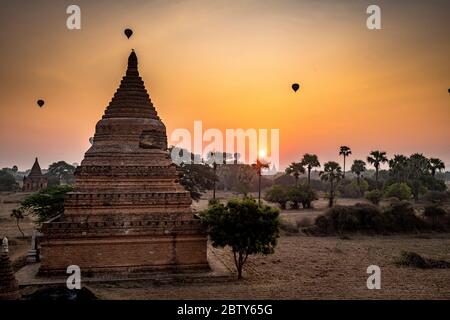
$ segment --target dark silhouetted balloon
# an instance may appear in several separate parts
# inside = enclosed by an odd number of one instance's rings
[[[133,32],[132,30],[127,28],[127,29],[124,30],[124,34],[126,35],[128,39],[132,36]]]
[[[448,93],[450,93],[450,87],[448,90]]]
[[[293,92],[297,92],[299,88],[300,87],[298,83],[294,83],[293,85],[292,83],[292,89],[295,91]]]
[[[37,103],[39,107],[42,107],[44,104],[45,103],[44,100],[39,99],[38,101],[37,99]]]

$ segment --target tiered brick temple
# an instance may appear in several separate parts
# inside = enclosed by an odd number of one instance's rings
[[[124,272],[129,273],[160,269],[190,270],[207,269],[207,236],[204,228],[192,212],[190,194],[179,184],[177,172],[167,150],[166,129],[151,102],[138,71],[137,57],[133,50],[128,59],[128,67],[119,87],[101,120],[97,123],[93,143],[75,173],[75,190],[66,196],[64,214],[59,218],[44,224],[41,251],[42,258],[40,273],[47,274],[65,272],[68,265],[78,265],[82,272]]]
[[[24,177],[22,190],[26,192],[33,192],[38,191],[47,187],[48,182],[47,178],[43,175],[38,161],[38,158],[36,158],[31,170],[28,176]]]

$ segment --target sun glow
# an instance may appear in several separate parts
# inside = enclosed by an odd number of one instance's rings
[[[261,159],[265,158],[266,154],[266,151],[264,149],[260,149],[262,150],[259,150],[259,158]]]

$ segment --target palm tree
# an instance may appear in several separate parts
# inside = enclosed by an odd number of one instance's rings
[[[304,154],[301,162],[302,166],[306,166],[307,167],[308,175],[308,187],[310,184],[310,177],[311,169],[314,167],[320,167],[320,163],[316,154],[311,154],[305,153],[307,154]]]
[[[262,169],[267,168],[269,168],[269,163],[267,162],[263,162],[258,159],[257,159],[255,164],[252,164],[252,168],[256,170],[258,177],[258,205],[262,204],[261,203],[261,183]]]
[[[213,169],[215,180],[214,178],[213,185],[213,200],[217,199],[216,198],[216,190],[217,170],[217,166],[219,163],[222,164],[226,163],[226,158],[227,154],[226,153],[218,152],[209,152],[207,155],[207,164],[211,164]]]
[[[343,178],[345,178],[345,173],[346,161],[346,157],[350,155],[352,153],[351,150],[348,146],[341,146],[340,148],[339,155],[342,155],[343,157],[344,162],[343,163]]]
[[[351,168],[351,172],[353,172],[357,177],[357,182],[360,193],[362,193],[361,188],[360,181],[360,177],[363,172],[366,171],[366,163],[362,160],[354,160],[352,165]]]
[[[285,169],[285,173],[288,175],[292,175],[295,179],[295,186],[297,186],[298,185],[298,181],[300,174],[306,173],[302,163],[300,162],[293,162]]]
[[[357,177],[357,181],[359,187],[360,185],[360,177],[362,172],[366,171],[366,163],[362,160],[354,160],[352,165],[351,168],[351,172],[355,173]]]
[[[378,176],[380,164],[385,163],[389,160],[387,159],[386,155],[386,152],[377,150],[375,151],[370,152],[370,156],[367,157],[367,161],[375,167],[376,174],[376,178],[377,188],[378,186]]]
[[[401,155],[398,154],[388,161],[390,170],[390,175],[398,182],[404,182],[407,180],[408,172],[408,157]]]
[[[430,158],[429,160],[430,164],[430,168],[432,176],[434,177],[436,172],[436,171],[440,171],[445,169],[445,165],[443,161],[437,158]]]
[[[329,207],[332,207],[334,202],[335,190],[335,186],[336,188],[335,182],[338,182],[342,177],[342,173],[340,165],[336,162],[332,161],[324,163],[324,170],[320,172],[320,176],[323,181],[328,181],[330,184],[329,205]]]

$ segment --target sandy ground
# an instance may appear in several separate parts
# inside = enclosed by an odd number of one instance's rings
[[[12,209],[17,208],[20,204],[20,202],[30,193],[18,193],[0,192],[0,236],[2,240],[5,236],[9,239],[10,249],[10,257],[12,261],[16,261],[24,256],[28,250],[30,245],[31,237],[35,228],[35,225],[33,221],[33,217],[27,216],[22,220],[20,222],[20,226],[26,238],[23,238],[17,227],[15,219],[10,216]]]
[[[245,269],[245,279],[240,281],[236,280],[225,283],[180,284],[155,287],[145,287],[135,284],[129,289],[126,284],[114,285],[90,285],[90,289],[103,299],[309,299],[450,299],[450,269],[423,270],[396,266],[395,262],[402,250],[414,251],[426,257],[450,260],[450,234],[429,236],[356,237],[346,240],[330,237],[282,236],[275,254],[268,256],[255,256],[250,258]],[[373,264],[381,267],[381,290],[369,290],[366,285],[367,277],[367,267]],[[226,250],[220,250],[224,258],[228,260],[228,265],[232,267],[231,257]]]
[[[397,236],[353,236],[348,241],[333,237],[309,237],[301,234],[287,235],[283,234],[280,238],[275,254],[267,256],[254,256],[249,259],[244,271],[244,279],[225,283],[209,282],[190,284],[162,285],[158,286],[136,283],[102,284],[90,284],[89,288],[102,299],[326,299],[450,299],[450,269],[440,269],[424,270],[397,266],[395,262],[402,251],[414,251],[427,258],[450,260],[450,234],[407,235]],[[14,220],[9,216],[12,209],[18,205],[24,194],[4,194],[0,195],[0,236],[8,236],[11,241],[10,253],[12,260],[23,259],[29,246],[29,239],[21,239]],[[289,210],[281,212],[282,222],[294,225],[305,217],[313,221],[314,217],[323,212],[327,204],[324,199],[314,202],[314,209],[306,210]],[[365,284],[368,276],[366,272],[368,265],[378,265],[381,269],[381,290],[369,290]],[[223,260],[229,269],[234,270],[230,252],[223,249],[215,249],[216,254]],[[27,237],[31,235],[34,227],[32,219],[28,217],[20,223]],[[194,204],[194,208],[201,210],[206,207],[209,194],[205,198]],[[338,204],[348,205],[365,200],[339,199]],[[233,195],[219,192],[217,197],[225,199]]]

